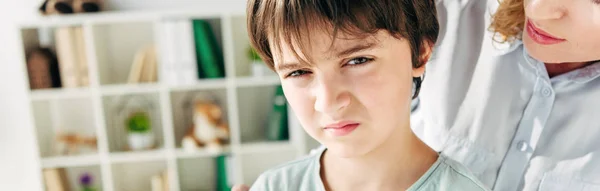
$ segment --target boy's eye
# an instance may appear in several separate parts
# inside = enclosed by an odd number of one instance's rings
[[[358,58],[354,58],[350,60],[345,64],[349,65],[358,65],[366,63],[373,60],[372,58],[362,57],[356,57]]]
[[[311,72],[304,70],[297,70],[295,71],[294,71],[286,75],[286,77],[299,77],[306,74],[308,74]]]

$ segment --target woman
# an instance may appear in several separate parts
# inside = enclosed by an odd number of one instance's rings
[[[420,101],[411,118],[413,130],[430,146],[467,166],[483,183],[494,190],[600,190],[600,123],[595,121],[600,115],[600,65],[597,61],[600,57],[600,0],[501,0],[499,4],[495,0],[479,1],[438,0],[437,4],[440,23],[440,36],[431,61],[427,65],[426,76],[420,95]]]
[[[470,168],[486,185],[496,190],[600,190],[600,124],[594,120],[600,116],[600,66],[597,62],[600,58],[600,0],[502,0],[498,6],[493,1],[448,1],[439,1],[438,7],[442,24],[441,40],[427,69],[427,76],[422,89],[420,102],[413,120],[420,119],[419,123],[413,123],[413,128],[422,139],[433,148],[441,151]],[[495,13],[491,18],[483,18],[490,13],[497,6]]]

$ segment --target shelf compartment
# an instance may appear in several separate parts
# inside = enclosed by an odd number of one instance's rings
[[[233,158],[229,155],[218,155],[218,156],[202,158],[178,159],[179,184],[182,191],[209,190],[230,190],[233,185],[233,180],[234,174],[232,163]]]
[[[223,50],[221,22],[220,18],[209,18],[197,19],[192,17],[190,18],[165,18],[158,21],[155,28],[157,32],[157,39],[161,53],[161,58],[160,73],[161,83],[176,86],[193,87],[198,85],[198,79],[223,79],[227,75],[225,70]]]
[[[64,168],[44,168],[42,171],[43,180],[45,189],[48,190],[84,190],[84,183],[88,184],[87,186],[96,190],[103,190],[103,182],[99,165],[92,165],[90,166],[84,166]],[[60,189],[60,187],[64,188],[65,189]]]
[[[233,48],[233,59],[235,67],[236,77],[263,77],[276,76],[276,73],[268,68],[264,62],[255,56],[252,56],[251,51],[250,41],[248,37],[246,20],[246,16],[232,16],[231,19],[232,39],[234,45]]]
[[[41,157],[68,156],[94,154],[98,152],[96,133],[96,123],[92,107],[92,102],[90,98],[79,98],[75,99],[64,99],[56,100],[32,101],[32,108],[37,136],[37,140]]]
[[[93,25],[94,42],[95,50],[98,66],[100,85],[107,85],[137,83],[153,83],[158,81],[158,67],[157,46],[155,43],[154,26],[153,22],[141,22],[110,23]]]
[[[23,41],[26,74],[29,82],[29,88],[33,90],[63,88],[70,88],[89,87],[90,83],[89,71],[90,61],[87,49],[90,39],[84,32],[84,28],[80,25],[73,25],[71,26],[58,26],[46,28],[22,29],[21,34]]]
[[[283,104],[283,108],[287,107],[285,99],[283,96],[276,96],[276,92],[280,86],[262,86],[258,87],[242,87],[237,89],[237,98],[241,137],[241,144],[257,142],[289,140],[289,136],[287,109],[282,109],[279,105],[275,110],[274,103]],[[269,122],[275,122],[274,125],[270,126]],[[271,119],[271,117],[281,117],[278,119]],[[277,122],[281,122],[282,125],[277,125]]]
[[[216,105],[221,111],[220,119],[215,119],[220,123],[225,123],[228,128],[230,127],[227,108],[228,108],[226,93],[226,89],[214,89],[212,90],[180,91],[171,93],[171,104],[175,141],[176,148],[182,148],[182,142],[185,136],[194,125],[194,114],[203,114],[199,116],[206,116],[210,110],[204,109],[196,110],[195,107],[196,100],[207,100],[211,103]],[[227,142],[223,145],[228,145]]]
[[[110,152],[137,151],[145,151],[158,149],[162,149],[164,145],[163,127],[161,121],[161,108],[159,104],[159,97],[158,93],[151,93],[147,94],[140,94],[120,96],[103,96],[103,104],[106,128]],[[139,130],[141,128],[150,130]]]
[[[114,186],[114,191],[145,191],[152,190],[154,180],[157,179],[163,186],[166,185],[168,186],[169,178],[166,172],[167,168],[167,165],[165,161],[150,161],[152,162],[145,161],[147,162],[135,162],[112,164],[112,170]]]

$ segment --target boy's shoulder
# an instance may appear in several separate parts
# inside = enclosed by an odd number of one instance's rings
[[[473,173],[460,163],[449,158],[442,154],[440,154],[439,159],[423,177],[414,185],[412,190],[418,191],[441,190],[451,190],[474,191],[486,191],[491,190],[481,183]]]
[[[319,174],[320,168],[320,158],[323,150],[320,150],[320,152],[309,155],[277,166],[266,171],[259,176],[256,181],[252,184],[251,191],[283,190],[321,190],[322,184]]]

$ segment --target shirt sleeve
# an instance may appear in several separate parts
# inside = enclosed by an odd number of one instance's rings
[[[250,191],[268,191],[270,190],[269,187],[268,175],[266,173],[262,173],[257,179],[252,185],[252,186],[250,189]]]

